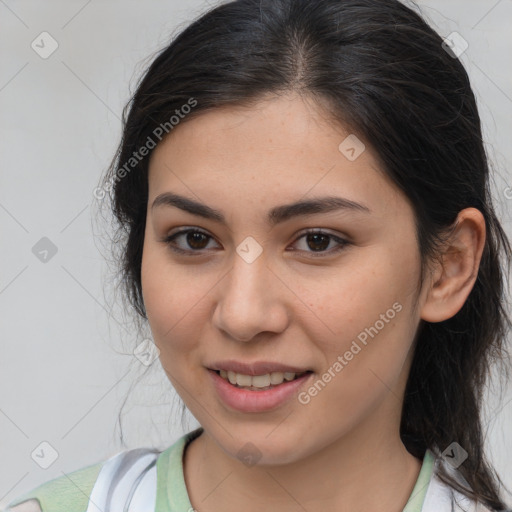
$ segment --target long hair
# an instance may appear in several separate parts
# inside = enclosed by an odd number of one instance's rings
[[[133,155],[143,146],[150,147],[177,124],[224,105],[254,105],[266,95],[293,92],[315,99],[332,121],[341,123],[376,150],[382,169],[413,204],[418,245],[421,256],[421,282],[461,209],[476,207],[485,217],[486,240],[476,282],[461,310],[450,319],[436,323],[421,321],[415,342],[415,351],[404,399],[400,431],[402,441],[410,453],[421,459],[428,447],[440,454],[455,440],[469,455],[458,469],[470,486],[466,488],[447,474],[439,474],[446,483],[495,510],[505,509],[498,484],[499,478],[486,459],[481,414],[484,387],[493,363],[506,361],[506,337],[511,325],[505,301],[505,269],[510,269],[511,245],[495,214],[489,183],[489,167],[482,139],[481,124],[475,98],[463,65],[443,44],[443,39],[412,9],[395,0],[240,0],[221,4],[198,17],[157,54],[138,83],[135,92],[123,111],[123,137],[102,183],[118,226],[116,243],[120,248],[120,273],[127,298],[141,319],[147,320],[141,289],[141,264],[148,195],[148,156],[135,159]]]

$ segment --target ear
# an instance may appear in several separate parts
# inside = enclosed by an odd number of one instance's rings
[[[435,323],[443,321],[452,317],[461,309],[472,289],[476,280],[486,237],[485,219],[480,211],[475,208],[467,208],[458,213],[450,239],[446,242],[444,250],[431,276],[430,288],[427,294],[426,299],[421,310],[421,318],[426,321]]]

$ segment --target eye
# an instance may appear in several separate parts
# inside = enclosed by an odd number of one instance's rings
[[[316,257],[325,257],[339,252],[345,248],[349,243],[348,241],[337,236],[319,229],[309,229],[298,238],[295,243],[303,239],[307,248],[314,249],[311,251],[298,249],[304,252],[311,253],[311,256]],[[338,245],[335,248],[328,251],[324,251],[331,245],[332,240]]]
[[[190,253],[199,253],[199,251],[204,250],[207,243],[208,239],[213,239],[212,237],[204,232],[197,229],[183,229],[172,234],[164,238],[162,242],[166,243],[172,251],[182,254],[193,255]],[[184,237],[186,243],[192,250],[185,248],[186,249],[180,247],[176,244],[176,240],[180,239],[180,237]]]
[[[193,229],[183,229],[163,238],[161,241],[169,246],[171,250],[177,253],[193,256],[199,255],[207,248],[209,240],[213,240],[213,237],[202,231],[195,228]],[[299,251],[309,253],[314,257],[321,257],[339,252],[347,246],[349,242],[337,236],[319,229],[309,229],[296,239],[295,243],[303,239],[305,243],[305,247],[313,250],[299,249]],[[325,250],[330,246],[333,240],[338,246],[328,251]],[[182,238],[186,247],[180,247],[176,242]]]

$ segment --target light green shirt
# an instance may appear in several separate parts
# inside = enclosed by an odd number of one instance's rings
[[[87,508],[90,494],[103,464],[100,462],[47,482],[12,501],[8,507],[12,507],[29,499],[37,498],[43,512],[85,512]],[[187,444],[203,432],[201,427],[184,435],[168,448],[159,454],[156,465],[157,471],[157,481],[156,512],[191,512],[193,508],[190,502],[185,482],[183,468],[183,455]],[[419,475],[405,508],[403,512],[421,512],[427,488],[431,478],[434,466],[434,454],[428,449],[424,457]]]

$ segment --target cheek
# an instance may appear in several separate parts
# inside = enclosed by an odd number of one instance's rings
[[[390,293],[379,295],[369,295],[365,301],[357,295],[351,301],[338,301],[335,318],[331,316],[331,327],[337,334],[330,334],[315,338],[317,347],[323,353],[324,365],[319,372],[317,384],[306,390],[318,411],[325,410],[334,415],[338,414],[343,417],[344,429],[352,426],[370,411],[377,407],[396,386],[402,374],[412,341],[410,308],[404,304],[402,300],[394,300],[399,294]],[[366,292],[371,292],[372,288],[367,288]]]
[[[414,316],[413,305],[414,294],[411,289],[410,283],[415,275],[412,267],[386,265],[384,261],[381,270],[376,270],[373,281],[368,279],[346,307],[347,316],[356,320],[350,324],[347,336],[343,338],[343,358],[347,362],[344,369],[345,377],[355,383],[360,375],[366,375],[360,383],[360,391],[364,391],[364,387],[376,386],[386,390],[392,388],[400,375],[413,341],[416,320]]]
[[[367,250],[364,258],[345,259],[345,265],[337,272],[333,272],[329,279],[312,280],[301,290],[311,311],[303,320],[303,328],[308,329],[312,339],[324,356],[325,370],[337,375],[335,380],[350,394],[360,395],[379,383],[379,377],[384,382],[391,382],[399,375],[413,340],[415,325],[415,320],[412,308],[414,297],[414,286],[419,269],[414,258],[404,252],[400,255],[397,250],[387,252],[380,246],[373,251]]]
[[[323,277],[316,276],[310,279],[295,281],[295,289],[298,295],[308,307],[310,311],[309,315],[316,318],[324,327],[324,334],[330,332],[332,336],[332,342],[331,349],[339,348],[339,341],[351,339],[366,328],[371,326],[389,311],[388,317],[391,323],[397,321],[396,306],[393,310],[393,304],[398,302],[404,307],[403,301],[409,292],[408,286],[398,280],[396,268],[387,264],[382,258],[382,252],[378,252],[380,256],[375,258],[369,253],[363,258],[347,259],[340,268],[331,272]]]
[[[208,293],[218,280],[205,272],[202,279],[197,266],[192,265],[186,266],[173,263],[168,251],[155,245],[148,244],[144,249],[141,268],[141,277],[143,297],[149,323],[155,343],[160,350],[163,357],[172,352],[173,356],[181,352],[189,352],[200,342],[200,329],[207,324],[207,320],[211,309],[208,303]]]
[[[179,319],[183,317],[188,306],[188,301],[183,283],[178,272],[174,271],[164,253],[161,249],[150,243],[144,246],[141,268],[141,280],[143,297],[148,319],[155,342],[162,352],[166,345],[175,339],[175,331],[179,325]]]

